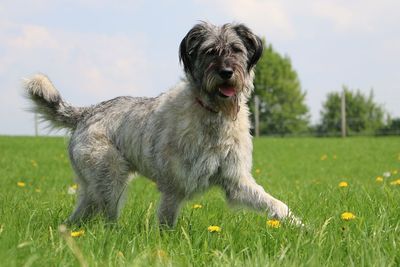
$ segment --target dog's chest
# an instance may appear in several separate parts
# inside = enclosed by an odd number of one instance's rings
[[[242,170],[243,165],[241,162],[240,153],[242,148],[241,141],[236,136],[227,131],[222,132],[217,129],[205,129],[207,130],[191,128],[197,130],[196,132],[192,131],[185,136],[178,140],[175,152],[170,159],[170,169],[171,173],[182,188],[186,194],[190,194],[207,189],[210,185],[219,183],[221,179],[238,179]]]
[[[205,144],[201,146],[191,145],[190,148],[183,148],[184,153],[172,157],[170,163],[170,169],[173,176],[177,180],[177,185],[182,187],[186,195],[189,195],[193,193],[207,189],[216,177],[220,175],[221,171],[222,162],[227,152],[225,152],[226,148],[211,147]]]

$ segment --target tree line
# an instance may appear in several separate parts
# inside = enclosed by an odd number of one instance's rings
[[[327,94],[326,98],[322,105],[319,122],[311,125],[309,110],[305,102],[306,92],[302,90],[297,73],[293,68],[289,57],[281,55],[273,49],[272,44],[267,44],[264,39],[264,52],[255,69],[254,91],[250,103],[250,109],[254,113],[254,98],[257,94],[259,101],[259,131],[261,135],[295,135],[308,134],[320,136],[337,136],[341,134],[341,103],[343,94],[345,98],[346,130],[348,135],[365,134],[385,135],[392,134],[400,135],[400,118],[393,118],[375,101],[372,88],[368,95],[364,94],[359,90],[350,89],[345,85],[337,91],[333,91]]]

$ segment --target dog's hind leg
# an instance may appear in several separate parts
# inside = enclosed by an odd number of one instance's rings
[[[112,222],[117,220],[120,214],[122,208],[125,201],[126,190],[127,184],[127,173],[120,176],[113,176],[114,179],[111,179],[110,184],[106,185],[106,184],[102,186],[102,192],[104,204],[104,212],[107,219]]]
[[[68,219],[67,218],[66,223],[70,224],[74,224],[79,223],[85,221],[100,211],[99,207],[96,205],[95,201],[90,198],[86,191],[87,191],[85,187],[81,184],[80,183],[78,190],[78,196],[77,203],[75,209]]]
[[[71,148],[73,164],[78,173],[81,174],[81,179],[85,185],[79,198],[78,204],[76,209],[72,216],[73,219],[82,217],[86,218],[91,215],[100,211],[104,212],[107,219],[114,222],[118,217],[123,203],[128,180],[129,170],[129,164],[117,148],[112,145],[104,136],[97,136],[96,140],[92,142],[86,142],[85,145],[75,144]]]
[[[178,194],[170,193],[164,193],[166,192],[162,193],[158,210],[158,216],[159,222],[161,226],[171,227],[175,226],[176,222],[176,219],[179,212],[180,206],[183,200],[183,197],[179,196]]]
[[[109,147],[101,157],[101,160],[96,163],[92,172],[91,183],[92,190],[99,198],[99,203],[102,207],[106,217],[110,221],[114,221],[118,219],[125,197],[125,193],[128,181],[129,169],[129,163],[120,154],[118,150],[113,147]]]

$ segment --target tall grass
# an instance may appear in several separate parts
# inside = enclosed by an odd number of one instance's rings
[[[76,256],[77,251],[82,254],[84,263],[90,266],[328,266],[354,265],[352,266],[400,266],[400,185],[391,185],[393,181],[400,178],[400,138],[357,138],[339,139],[287,138],[263,138],[254,140],[254,176],[270,193],[288,203],[294,212],[303,219],[306,227],[300,229],[283,223],[279,229],[266,227],[267,215],[241,209],[232,209],[228,207],[220,190],[215,188],[185,204],[175,230],[163,231],[158,230],[155,214],[159,195],[154,184],[143,178],[138,178],[130,184],[128,200],[117,225],[109,225],[100,217],[67,231],[85,230],[85,235],[71,239],[68,233],[60,233],[59,226],[73,209],[75,196],[67,193],[74,177],[66,153],[67,139],[58,138],[0,137],[0,266],[78,266],[83,263]],[[344,222],[339,216],[346,210],[356,215],[356,219]],[[211,225],[219,225],[222,230],[218,233],[209,233],[206,228]],[[391,172],[391,176],[377,183],[376,178],[385,172]],[[341,188],[337,185],[345,180],[349,186]],[[197,203],[203,207],[195,210],[192,206]],[[72,249],[69,244],[70,238],[73,245]]]

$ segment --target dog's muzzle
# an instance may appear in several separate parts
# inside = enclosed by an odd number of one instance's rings
[[[232,77],[234,73],[233,69],[230,67],[223,67],[225,68],[221,68],[218,72],[218,74],[221,78],[223,80],[226,82],[218,87],[218,95],[223,98],[228,98],[236,95],[237,91],[237,88],[229,84],[229,81]]]

